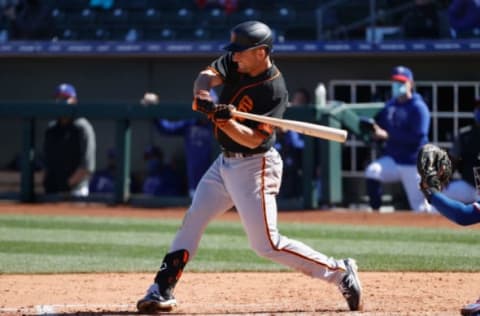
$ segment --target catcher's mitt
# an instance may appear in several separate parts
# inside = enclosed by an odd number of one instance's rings
[[[446,151],[432,144],[426,144],[420,150],[417,157],[417,169],[421,178],[420,183],[420,188],[427,199],[430,201],[431,194],[436,191],[440,191],[447,185],[451,178],[452,174],[452,163]]]

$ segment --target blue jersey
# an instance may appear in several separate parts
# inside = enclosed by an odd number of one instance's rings
[[[184,138],[184,142],[187,167],[188,185],[189,189],[195,189],[202,176],[209,167],[211,163],[212,148],[214,139],[212,127],[208,120],[199,119],[190,119],[175,121],[171,121],[164,119],[159,119],[154,122],[159,132],[170,135],[182,135]]]
[[[377,114],[376,119],[377,124],[388,132],[388,138],[385,143],[384,154],[390,156],[399,164],[411,165],[416,163],[417,154],[421,147],[428,142],[428,134],[430,123],[430,115],[429,110],[422,97],[415,92],[412,97],[404,103],[400,103],[394,98],[387,102],[384,108]]]
[[[473,31],[474,28],[480,27],[480,6],[477,1],[467,0],[453,0],[448,9],[448,13],[450,26],[458,32],[466,31],[469,32]]]
[[[90,180],[89,185],[89,189],[90,193],[110,193],[114,192],[115,184],[114,174],[114,170],[109,169],[100,170],[95,172]]]
[[[303,150],[304,146],[304,141],[302,135],[296,132],[292,131],[287,131],[285,134],[284,145],[296,149]]]
[[[142,189],[143,193],[158,196],[176,196],[180,195],[181,191],[181,185],[180,180],[177,174],[174,169],[167,165],[163,165],[157,162],[152,165],[156,165],[155,168],[150,168],[149,173],[145,179],[143,183],[143,187]]]
[[[460,225],[469,225],[474,224],[480,222],[480,200],[476,202],[470,204],[466,204],[451,199],[447,197],[443,194],[439,192],[432,193],[431,204],[443,215],[452,221]]]
[[[292,131],[287,131],[279,134],[277,140],[274,146],[280,153],[284,162],[284,167],[295,166],[293,167],[300,168],[301,166],[301,154],[304,148],[304,141],[302,135],[296,132]]]

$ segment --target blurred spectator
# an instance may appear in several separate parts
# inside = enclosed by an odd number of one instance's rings
[[[166,135],[181,135],[184,139],[184,150],[186,158],[186,165],[189,196],[193,197],[194,192],[198,183],[205,172],[209,168],[212,159],[213,143],[213,129],[211,124],[203,115],[202,117],[173,121],[159,118],[153,122],[159,132]],[[158,104],[158,96],[153,93],[146,93],[140,104]]]
[[[90,193],[113,193],[114,191],[116,163],[116,159],[115,150],[112,148],[107,151],[107,164],[105,168],[100,170],[95,171],[90,181],[89,186]]]
[[[407,13],[402,22],[402,29],[404,38],[417,39],[432,39],[441,37],[442,33],[442,26],[443,20],[440,15],[436,2],[432,0],[415,0],[415,6]]]
[[[90,0],[90,6],[93,8],[100,8],[106,10],[108,10],[112,8],[114,4],[114,0]]]
[[[198,8],[202,10],[205,9],[216,8],[220,8],[224,10],[225,14],[231,14],[237,11],[238,7],[238,1],[240,0],[194,0],[195,3]]]
[[[147,165],[147,174],[143,183],[143,193],[156,196],[176,196],[181,195],[181,185],[179,177],[172,165],[164,164],[164,156],[162,150],[157,146],[148,146],[144,152],[144,159]]]
[[[14,7],[18,4],[20,0],[0,0],[0,10],[3,10],[9,8],[13,6]]]
[[[37,0],[20,0],[17,2],[11,2],[8,6],[4,8],[3,13],[7,18],[9,26],[9,38],[15,40],[44,40],[52,38],[54,31],[54,27],[50,12],[50,8],[45,1]]]
[[[95,168],[95,134],[93,128],[86,118],[59,117],[57,120],[50,122],[45,133],[44,148],[45,169],[44,184],[46,194],[68,192],[75,196],[87,196],[89,193],[88,181]],[[56,102],[70,106],[76,106],[78,101],[75,88],[71,84],[63,83],[58,86],[55,94]]]
[[[90,181],[89,185],[90,193],[113,193],[115,189],[115,182],[117,162],[117,157],[116,152],[114,148],[109,148],[107,152],[107,162],[105,168],[95,171]],[[139,188],[139,182],[133,174],[130,174],[130,193],[137,193],[141,191]]]
[[[290,104],[290,106],[306,106],[311,105],[311,98],[310,93],[307,89],[303,88],[298,88],[293,94]]]
[[[207,119],[202,117],[196,118],[175,121],[171,121],[164,119],[157,119],[155,123],[157,130],[161,133],[169,135],[183,135],[184,139],[184,145],[185,149],[188,186],[189,196],[193,197],[196,187],[201,178],[211,164],[213,145],[213,132],[211,124]]]
[[[20,153],[16,153],[13,158],[9,161],[8,161],[4,167],[5,170],[14,171],[20,171],[21,169],[21,161],[22,157]],[[43,163],[41,157],[38,156],[40,155],[35,155],[34,159],[33,164],[34,171],[41,171],[43,168]]]
[[[480,99],[475,101],[474,110],[474,124],[461,128],[455,140],[453,147],[449,153],[457,168],[462,178],[460,179],[452,181],[445,190],[445,195],[450,198],[467,204],[475,201],[480,198],[479,194],[476,190],[473,167],[480,167]]]
[[[157,94],[149,92],[146,92],[143,97],[140,101],[140,104],[146,106],[154,105],[158,105],[159,102],[159,98]]]
[[[12,9],[9,9],[13,7],[13,11],[16,5],[18,1],[19,0],[0,0],[0,43],[8,41],[9,36],[8,32],[9,24],[8,12]]]
[[[370,205],[373,210],[379,210],[382,202],[382,183],[401,182],[406,193],[411,210],[418,212],[428,212],[432,211],[431,207],[427,202],[418,187],[419,177],[416,167],[416,157],[421,146],[428,142],[428,135],[430,123],[430,112],[421,95],[415,92],[413,72],[409,68],[402,66],[393,67],[391,76],[392,86],[392,98],[386,102],[385,106],[376,116],[371,131],[373,139],[384,141],[385,145],[382,154],[374,161],[369,164],[365,171],[367,191]]]
[[[449,19],[450,25],[452,28],[454,38],[455,37],[468,37],[474,35],[474,31],[477,29],[480,33],[480,0],[453,0],[450,5],[448,9]]]
[[[302,152],[304,148],[304,141],[302,136],[295,132],[287,130],[279,133],[275,147],[279,152],[284,162],[283,167],[282,187],[279,193],[280,197],[288,198],[300,196],[303,190],[301,185],[302,181]]]
[[[283,167],[283,171],[282,184],[279,195],[281,197],[288,198],[301,196],[303,190],[301,183],[302,183],[302,154],[304,147],[304,140],[302,135],[296,132],[288,130],[282,130],[277,134],[278,138],[275,147],[281,155],[284,162]],[[310,93],[305,88],[298,88],[293,94],[289,106],[292,107],[305,107],[311,104],[311,100]]]

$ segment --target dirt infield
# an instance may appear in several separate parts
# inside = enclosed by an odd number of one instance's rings
[[[460,307],[476,299],[480,293],[480,273],[399,273],[359,272],[364,288],[365,307],[363,312],[352,313],[347,311],[347,305],[336,288],[332,285],[293,272],[283,273],[186,273],[177,287],[176,295],[180,305],[171,315],[244,315],[248,314],[263,315],[459,315]],[[153,278],[152,274],[119,273],[115,274],[10,275],[0,275],[0,315],[128,315],[135,314],[135,304]],[[460,228],[438,215],[418,214],[403,212],[384,214],[337,210],[333,211],[280,212],[279,221],[300,221],[365,225],[380,225]],[[177,218],[183,215],[185,209],[150,210],[121,207],[114,208],[97,205],[59,204],[25,205],[0,204],[0,213],[106,216],[121,216],[167,218]],[[223,220],[238,220],[238,215],[232,211],[219,218]],[[477,224],[470,229],[480,229]]]

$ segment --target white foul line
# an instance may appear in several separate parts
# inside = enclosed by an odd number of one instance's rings
[[[53,304],[49,305],[45,304],[41,304],[33,307],[19,307],[15,308],[11,307],[0,307],[0,314],[10,315],[27,314],[55,316],[63,314],[73,309],[77,312],[81,313],[86,310],[90,311],[93,309],[104,309],[108,312],[115,313],[115,311],[131,311],[133,315],[138,315],[136,309],[135,305],[131,304]],[[257,309],[260,311],[255,313],[227,311],[225,314],[218,313],[214,313],[215,315],[242,316],[255,314],[257,316],[269,316],[275,314],[275,312],[265,310],[265,304],[258,304],[253,303],[249,304],[233,304],[234,307],[246,307],[249,309]],[[392,315],[392,312],[382,311],[363,311],[365,312],[350,312],[356,315],[359,313],[363,316],[385,316]],[[281,315],[308,315],[317,314],[317,311],[290,311],[288,309],[281,311]],[[447,316],[451,315],[451,312],[426,312],[419,314],[424,315]],[[332,310],[331,312],[322,311],[321,313],[327,315],[334,315],[338,314],[338,311]],[[225,304],[210,304],[211,307],[225,307]],[[197,304],[182,304],[182,306],[187,305],[189,308]],[[275,305],[278,309],[279,305]]]
[[[46,314],[51,315],[55,315],[55,309],[53,305],[36,305],[35,307],[35,311],[37,315],[41,315]]]
[[[33,307],[0,307],[0,314],[21,313],[25,313],[39,315],[45,315],[54,316],[58,313],[63,313],[67,310],[76,309],[108,309],[115,310],[126,309],[130,309],[134,310],[135,305],[129,304],[53,304],[49,305],[45,304],[37,305]]]

